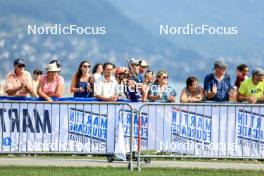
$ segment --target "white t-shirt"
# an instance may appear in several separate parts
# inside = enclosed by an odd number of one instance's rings
[[[93,74],[95,79],[96,80],[102,77],[102,75],[98,73],[94,73],[96,74]]]
[[[102,96],[108,98],[112,96],[118,95],[117,88],[118,84],[116,80],[112,75],[110,78],[110,80],[106,80],[104,76],[101,77],[96,80],[95,79],[94,92],[94,96],[98,96],[96,95]]]

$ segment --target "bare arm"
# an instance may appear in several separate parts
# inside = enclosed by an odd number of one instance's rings
[[[182,90],[180,98],[180,103],[186,103],[190,102],[190,100],[187,95],[185,90]]]
[[[6,94],[8,95],[12,95],[19,91],[23,88],[23,87],[22,83],[19,87],[15,88],[11,89],[13,88],[7,88],[5,91]]]
[[[79,89],[75,87],[76,83],[76,78],[74,75],[71,81],[71,85],[70,90],[71,93],[75,93],[79,91]]]
[[[258,99],[259,104],[260,103],[264,103],[264,96],[263,96],[259,98]]]
[[[38,87],[37,92],[37,93],[39,96],[39,97],[43,98],[48,101],[51,102],[52,102],[52,100],[49,96],[42,92],[43,83],[41,81]]]
[[[156,101],[160,99],[160,96],[158,95],[150,95],[149,94],[148,99],[152,101]]]
[[[248,102],[250,97],[244,95],[238,92],[238,101],[243,102],[243,101],[247,101]]]
[[[213,99],[215,97],[216,93],[210,91],[210,93],[209,91],[207,95],[208,99]]]
[[[55,94],[54,92],[54,97],[58,97],[58,98],[63,96],[64,88],[64,84],[59,84],[56,89]]]

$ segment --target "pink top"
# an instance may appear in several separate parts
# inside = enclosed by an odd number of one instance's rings
[[[12,89],[17,88],[21,86],[21,83],[24,83],[27,88],[28,89],[23,88],[15,93],[11,94],[8,95],[10,96],[27,96],[27,94],[31,92],[28,91],[32,89],[32,79],[30,73],[24,70],[22,76],[18,77],[17,76],[14,71],[7,73],[7,78],[5,86],[5,91],[9,89]]]
[[[52,82],[48,82],[48,77],[47,75],[43,75],[40,80],[40,85],[42,85],[42,92],[46,94],[55,93],[56,91],[57,86],[61,84],[64,84],[64,80],[63,77],[59,76],[57,76],[57,78]]]

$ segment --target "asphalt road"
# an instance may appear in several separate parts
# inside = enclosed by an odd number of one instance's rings
[[[3,166],[13,165],[18,166],[65,166],[70,167],[68,166],[77,167],[127,167],[129,162],[115,161],[109,164],[106,160],[84,159],[75,159],[53,158],[0,158],[0,165]],[[142,168],[147,167],[173,168],[186,168],[221,169],[235,169],[256,170],[264,170],[264,164],[258,163],[236,163],[232,162],[228,163],[222,162],[204,162],[184,161],[152,161],[148,164],[141,161]],[[137,163],[133,163],[135,167]]]

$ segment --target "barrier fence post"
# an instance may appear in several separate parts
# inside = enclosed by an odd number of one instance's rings
[[[133,146],[134,130],[134,112],[132,107],[130,105],[131,113],[131,118],[130,133],[130,158],[128,168],[130,171],[133,171]]]
[[[141,171],[140,162],[140,154],[141,150],[140,152],[141,148],[140,150],[141,142],[141,108],[140,106],[138,113],[138,139],[137,143],[138,141],[137,150],[137,170],[140,171]]]

